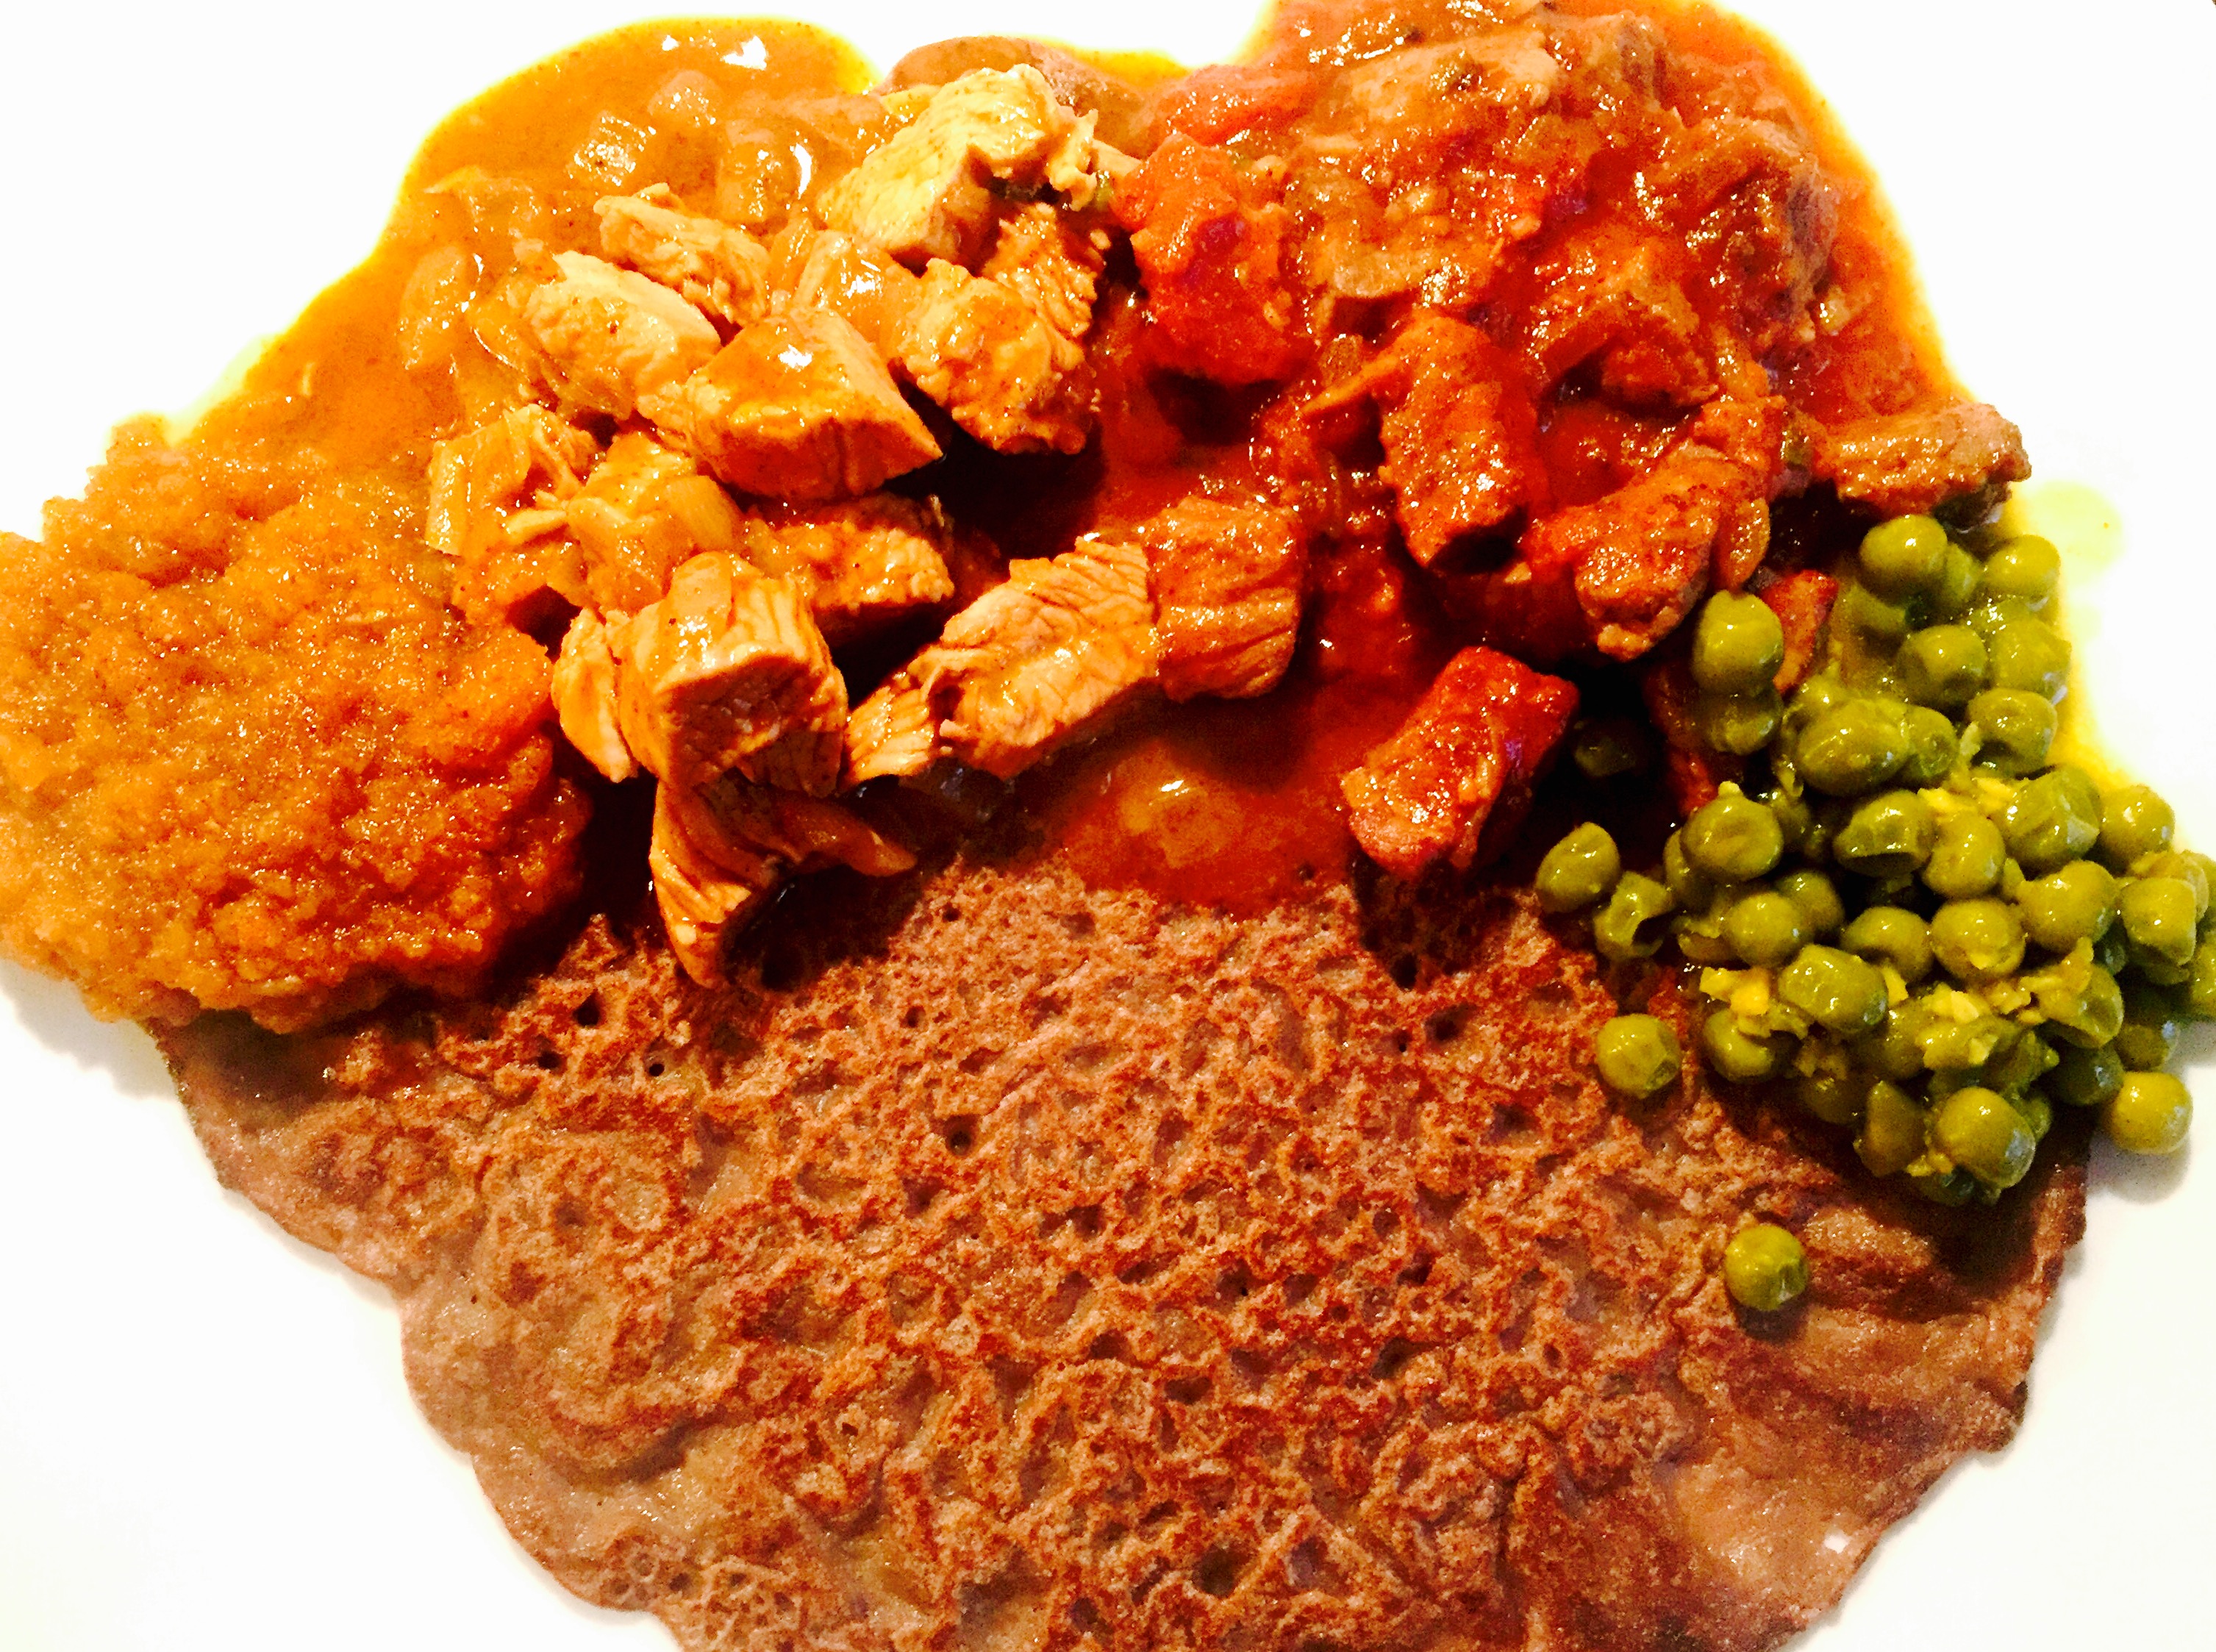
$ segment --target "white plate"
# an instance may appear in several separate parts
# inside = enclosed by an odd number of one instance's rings
[[[0,965],[0,1645],[13,1652],[121,1649],[651,1649],[668,1645],[656,1624],[576,1605],[508,1539],[459,1459],[422,1425],[403,1389],[391,1310],[379,1295],[218,1189],[142,1034],[92,1022],[65,989]],[[2115,505],[2127,555],[2101,580],[2076,579],[2078,640],[2100,724],[2115,755],[2173,798],[2189,835],[2216,846],[2215,631],[2206,389],[2216,381],[2208,179],[2216,170],[2216,9],[2176,0],[1995,9],[1908,0],[1750,3],[1825,89],[1891,191],[1962,379],[2022,422],[2043,476],[2090,484]],[[117,416],[192,404],[246,342],[274,330],[370,247],[414,145],[452,106],[540,54],[639,13],[619,4],[405,0],[348,9],[221,3],[16,8],[0,27],[0,151],[8,183],[0,258],[0,526],[28,529],[44,496],[75,490]],[[2216,1187],[2206,1140],[2192,1159],[2151,1168],[2096,1161],[2089,1242],[2072,1265],[2037,1365],[2025,1430],[2008,1452],[1962,1468],[1880,1550],[1840,1612],[1801,1643],[1811,1652],[1942,1645],[2205,1647],[2208,1542],[2216,1533],[2216,1320],[2207,1273],[2216,1253]],[[1063,35],[1097,46],[1157,46],[1196,62],[1235,49],[1252,26],[1242,0],[1142,0],[1095,11],[1020,0],[810,0],[809,10],[883,62],[930,37],[989,28]]]

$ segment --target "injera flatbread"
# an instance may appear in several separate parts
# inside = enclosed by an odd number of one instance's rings
[[[1414,890],[1363,877],[1253,917],[1170,908],[1145,892],[1087,890],[1065,863],[976,856],[877,886],[837,873],[807,881],[761,926],[735,989],[708,994],[676,971],[648,904],[621,899],[489,1002],[398,1005],[331,1034],[285,1040],[214,1017],[167,1040],[192,1117],[221,1174],[288,1229],[392,1289],[416,1394],[526,1547],[582,1596],[656,1612],[686,1648],[1745,1649],[1772,1645],[1832,1603],[1874,1540],[1961,1452],[1999,1446],[2017,1422],[2040,1315],[2083,1222],[2083,1137],[2065,1119],[2030,1180],[1991,1210],[1944,1211],[1863,1174],[1837,1133],[1764,1098],[1688,1082],[1653,1105],[1627,1106],[1593,1082],[1588,1041],[1622,996],[1680,1013],[1666,979],[1602,973],[1588,951],[1513,888],[1437,880]],[[1774,1318],[1735,1310],[1716,1275],[1724,1242],[1749,1217],[1780,1220],[1802,1235],[1815,1274],[1805,1301]]]

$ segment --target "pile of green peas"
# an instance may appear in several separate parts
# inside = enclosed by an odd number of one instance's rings
[[[1850,1131],[1862,1163],[1948,1205],[1992,1200],[2028,1174],[2058,1104],[2098,1110],[2110,1139],[2134,1153],[2170,1153],[2183,1143],[2192,1109],[2185,1086],[2165,1069],[2184,1020],[2216,1018],[2216,862],[2176,846],[2171,808],[2143,785],[2103,790],[2083,768],[2051,761],[2071,650],[2051,620],[2060,572],[2055,547],[2038,536],[1954,535],[1930,516],[1881,522],[1863,538],[1835,613],[1825,665],[1784,699],[1775,686],[1785,649],[1779,620],[1759,598],[1721,592],[1701,608],[1690,642],[1697,729],[1711,749],[1747,759],[1747,783],[1725,786],[1666,840],[1659,869],[1630,872],[1604,828],[1581,824],[1548,851],[1537,873],[1538,898],[1553,912],[1589,912],[1595,946],[1612,962],[1675,953],[1699,971],[1698,1053],[1712,1072],[1732,1082],[1783,1081],[1816,1118]],[[1683,1054],[1665,1022],[1634,1014],[1613,1020],[1595,1043],[1602,1080],[1628,1097],[1656,1094],[1677,1078]]]

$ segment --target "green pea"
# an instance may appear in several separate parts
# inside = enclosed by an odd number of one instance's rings
[[[2071,645],[2051,626],[2038,620],[2024,620],[2003,626],[1991,639],[1990,653],[1991,684],[1998,687],[2032,692],[2051,701],[2060,700],[2066,689],[2071,657]]]
[[[1900,716],[1880,701],[1856,699],[1817,716],[1801,730],[1794,749],[1798,771],[1815,789],[1834,796],[1857,796],[1876,789],[1892,778],[1907,759],[1907,746]]]
[[[2045,764],[2059,723],[2053,706],[2041,696],[2017,689],[1991,688],[1975,695],[1967,709],[1970,725],[1980,737],[1976,761],[2004,774],[2020,775],[2032,773]]]
[[[1812,937],[1827,937],[1837,933],[1846,919],[1844,906],[1831,879],[1820,871],[1805,868],[1787,873],[1775,879],[1774,889],[1800,909]]]
[[[2020,535],[2002,542],[1985,561],[1982,586],[1989,597],[2016,599],[2042,608],[2053,596],[2060,582],[2060,558],[2054,546],[2042,536]]]
[[[2075,860],[2041,878],[2023,882],[2013,897],[2028,937],[2037,945],[2056,952],[2066,952],[2080,940],[2096,941],[2107,933],[2116,915],[2118,897],[2116,880],[2101,866],[2090,860]]]
[[[1991,638],[2008,625],[2037,618],[2039,610],[2020,598],[1985,595],[1962,616],[1962,620],[1985,639],[1990,649]]]
[[[2147,878],[2172,878],[2184,881],[2194,892],[2196,922],[2206,917],[2209,910],[2211,884],[2207,858],[2193,852],[2171,850],[2158,854],[2139,866],[2139,875]]]
[[[2113,1041],[2117,1055],[2128,1069],[2153,1072],[2167,1066],[2174,1054],[2182,1028],[2177,1004],[2161,990],[2136,983],[2123,992],[2124,1019]]]
[[[2169,849],[2175,829],[2175,816],[2170,805],[2150,787],[2134,784],[2111,793],[2103,800],[2100,821],[2099,846],[2102,858],[2112,869],[2127,871],[2135,861]]]
[[[1730,1008],[1718,1008],[1703,1020],[1701,1034],[1702,1051],[1711,1069],[1722,1078],[1737,1082],[1752,1082],[1772,1078],[1783,1070],[1794,1051],[1794,1040],[1785,1034],[1751,1034],[1742,1030]]]
[[[1824,1072],[1802,1078],[1794,1088],[1795,1097],[1805,1110],[1825,1123],[1850,1127],[1861,1122],[1868,1083],[1850,1073]]]
[[[1961,710],[1987,683],[1988,652],[1985,641],[1967,626],[1951,624],[1929,627],[1913,633],[1904,641],[1898,658],[1907,697],[1921,705],[1951,711]]]
[[[1921,1077],[1926,1068],[1919,1032],[1925,1018],[1911,1002],[1893,1006],[1875,1030],[1850,1042],[1850,1053],[1857,1066],[1882,1078],[1905,1082]]]
[[[1911,706],[1902,713],[1901,723],[1907,755],[1893,780],[1901,786],[1915,788],[1936,785],[1952,773],[1961,758],[1960,739],[1954,724],[1944,714],[1926,706]]]
[[[1891,965],[1906,983],[1913,984],[1929,975],[1935,961],[1925,919],[1905,909],[1883,905],[1868,908],[1844,926],[1839,935],[1840,947],[1862,959]]]
[[[1983,572],[1978,561],[1959,546],[1950,543],[1942,564],[1939,580],[1928,598],[1927,607],[1935,619],[1952,620],[1966,613],[1980,593]]]
[[[2216,935],[2200,940],[2188,972],[2185,993],[2187,1011],[2196,1020],[2216,1020]]]
[[[2091,848],[2098,836],[2097,815],[2084,804],[2071,771],[2059,769],[2025,783],[2004,809],[1998,822],[2009,853],[2030,876],[2043,875],[2077,859]]]
[[[1776,866],[1783,852],[1782,832],[1774,815],[1762,804],[1743,795],[1736,786],[1726,785],[1714,798],[1696,811],[1682,829],[1684,854],[1696,870],[1720,882],[1738,883],[1761,877]]]
[[[2147,877],[2127,881],[2118,897],[2118,912],[2124,931],[2133,946],[2178,969],[2189,965],[2196,946],[2194,891],[2182,878]]]
[[[1726,1246],[1722,1273],[1727,1291],[1741,1306],[1760,1312],[1776,1312],[1803,1294],[1809,1285],[1809,1268],[1804,1248],[1791,1233],[1774,1224],[1757,1224],[1741,1229]]]
[[[2121,929],[2113,927],[2094,945],[2096,964],[2113,975],[2119,973],[2129,965],[2131,960],[2128,940]]]
[[[2104,1112],[2103,1125],[2111,1142],[2125,1150],[2141,1155],[2169,1155],[2180,1150],[2190,1130],[2192,1102],[2185,1084],[2168,1073],[2134,1072],[2127,1076]]]
[[[1926,515],[1907,515],[1881,523],[1867,532],[1859,548],[1858,563],[1862,583],[1887,600],[1899,601],[1934,589],[1941,580],[1949,542],[1943,527]]]
[[[1988,898],[1947,902],[1930,922],[1931,952],[1942,966],[1958,979],[1973,983],[2011,975],[2022,963],[2024,947],[2023,928],[2013,908],[1997,900]]]
[[[1581,773],[1592,781],[1606,780],[1651,767],[1653,761],[1653,739],[1645,726],[1627,717],[1598,718],[1580,725],[1573,738],[1571,758]]]
[[[1872,1085],[1866,1095],[1862,1128],[1854,1145],[1857,1154],[1871,1174],[1881,1177],[1898,1174],[1923,1155],[1925,1146],[1925,1115],[1911,1093],[1896,1082],[1882,1081]]]
[[[1694,715],[1702,739],[1714,750],[1739,756],[1750,755],[1770,744],[1780,730],[1783,704],[1775,687],[1765,685],[1757,689],[1738,694],[1703,694],[1696,705]]]
[[[2040,778],[2040,782],[2055,789],[2074,814],[2094,823],[2096,829],[2102,812],[2102,795],[2096,784],[2086,771],[2074,764],[2059,763]]]
[[[1702,913],[1680,912],[1671,918],[1668,929],[1684,960],[1699,966],[1728,966],[1742,961],[1724,934],[1724,911],[1714,909]]]
[[[1967,1075],[1979,1073],[2011,1039],[2014,1024],[1988,1013],[1966,1023],[1937,1014],[1927,1017],[1919,1026],[1918,1037],[1927,1066],[1936,1075],[1954,1075],[1967,1082]]]
[[[2105,1105],[2119,1090],[2127,1070],[2111,1047],[2101,1046],[2091,1048],[2065,1047],[2059,1053],[2059,1060],[2048,1076],[2047,1088],[2053,1095],[2069,1106],[2089,1107]]]
[[[1771,968],[1782,966],[1794,956],[1809,939],[1807,922],[1800,908],[1786,896],[1763,890],[1735,901],[1723,918],[1723,936],[1739,959],[1749,965]]]
[[[1912,873],[1930,859],[1937,828],[1930,806],[1913,791],[1898,790],[1883,793],[1860,803],[1831,843],[1832,857],[1842,865],[1867,876],[1882,878]]]
[[[2058,1061],[2053,1051],[2035,1034],[2022,1027],[2012,1026],[1985,1064],[1982,1076],[1987,1086],[2014,1100],[2042,1079]]]
[[[1806,946],[1780,975],[1777,984],[1778,996],[1832,1032],[1850,1037],[1874,1029],[1885,1017],[1887,1003],[1886,984],[1877,970],[1850,952],[1827,946]]]
[[[1911,629],[1905,607],[1889,601],[1863,584],[1850,584],[1836,603],[1831,624],[1868,638],[1870,642],[1887,647],[1896,646]]]
[[[1693,677],[1702,688],[1718,693],[1744,693],[1771,684],[1784,659],[1784,636],[1776,612],[1757,595],[1718,592],[1705,601],[1695,629],[1690,661]]]
[[[1935,1204],[1948,1207],[1958,1207],[1967,1205],[1978,1196],[1980,1185],[1976,1178],[1965,1170],[1956,1168],[1942,1173],[1931,1169],[1918,1169],[1911,1172],[1911,1184],[1918,1194]]]
[[[1591,920],[1596,948],[1609,960],[1619,963],[1653,956],[1659,950],[1665,932],[1664,922],[1674,908],[1674,902],[1667,888],[1637,872],[1622,875],[1607,902]]]
[[[1649,1014],[1627,1014],[1610,1019],[1595,1035],[1594,1048],[1597,1067],[1603,1082],[1619,1094],[1642,1100],[1657,1094],[1677,1081],[1682,1070],[1682,1050],[1674,1031],[1666,1023]]]
[[[1665,880],[1671,895],[1680,906],[1690,911],[1705,910],[1714,901],[1717,892],[1715,882],[1694,866],[1684,850],[1684,832],[1682,827],[1665,840],[1662,859]]]
[[[1534,887],[1542,907],[1549,913],[1567,913],[1593,905],[1610,893],[1622,872],[1621,855],[1612,836],[1597,823],[1586,823],[1573,829],[1550,849],[1539,864]]]
[[[1965,811],[1951,815],[1937,827],[1930,854],[1921,873],[1924,884],[1944,899],[1966,899],[1989,893],[1999,881],[2006,852],[2001,830],[1982,815]]]
[[[2029,1090],[2020,1095],[2012,1095],[2009,1098],[2030,1130],[2035,1143],[2043,1140],[2051,1130],[2053,1115],[2053,1105],[2043,1094],[2037,1090]]]
[[[1937,1110],[1931,1123],[1933,1145],[1986,1186],[2002,1190],[2017,1184],[2030,1168],[2038,1144],[2022,1114],[2001,1095],[1988,1088],[1973,1085],[1954,1092]]]
[[[1795,736],[1802,727],[1825,713],[1850,702],[1856,695],[1835,674],[1826,672],[1810,676],[1794,691],[1788,704],[1785,720],[1786,731]]]
[[[2058,1037],[2082,1047],[2098,1047],[2116,1039],[2125,1021],[2125,1007],[2121,989],[2112,971],[2097,963],[2091,965],[2085,984],[2075,992],[2042,995],[2041,1006],[2050,1014],[2049,1027]]]

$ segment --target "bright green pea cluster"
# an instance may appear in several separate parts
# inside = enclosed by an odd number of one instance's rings
[[[1613,963],[1665,955],[1700,969],[1693,1042],[1712,1073],[1732,1082],[1786,1080],[1813,1115],[1845,1130],[1873,1174],[1901,1176],[1939,1202],[1991,1201],[2028,1173],[2056,1103],[2099,1110],[2111,1140],[2134,1153],[2175,1151],[2190,1124],[2190,1096],[2164,1069],[2186,1019],[2216,1019],[2216,863],[2176,846],[2173,811],[2145,786],[2102,790],[2083,769],[2051,761],[2071,649],[2051,621],[2060,561],[2045,539],[1952,534],[1931,518],[1903,517],[1870,530],[1837,611],[1830,661],[1780,706],[1773,685],[1783,653],[1777,620],[1757,598],[1719,593],[1694,624],[1690,666],[1702,695],[1695,722],[1714,749],[1749,759],[1745,785],[1726,785],[1665,841],[1659,877],[1623,870],[1616,845],[1598,825],[1579,826],[1542,866],[1539,896],[1551,911],[1591,911],[1596,947]],[[1677,1047],[1643,1016],[1610,1023],[1604,1077],[1625,1094],[1653,1094],[1676,1070]]]

